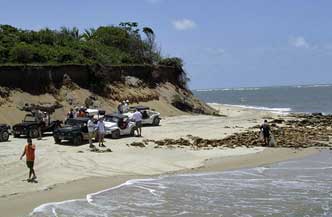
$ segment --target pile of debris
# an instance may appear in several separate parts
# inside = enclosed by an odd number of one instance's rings
[[[96,147],[94,147],[90,149],[91,152],[102,153],[106,153],[111,152],[113,151],[109,148],[108,148],[104,150],[99,149]]]
[[[306,115],[302,114],[303,115],[297,115],[290,120],[276,119],[270,122],[273,135],[276,141],[275,147],[296,148],[321,147],[332,147],[332,115],[326,115],[326,116],[319,114]],[[133,146],[144,147],[150,144],[154,144],[155,148],[166,147],[170,148],[181,147],[179,148],[188,147],[195,149],[210,149],[218,147],[221,148],[253,147],[264,146],[264,142],[260,139],[259,132],[259,126],[255,126],[247,131],[240,133],[236,133],[223,139],[205,139],[189,135],[185,138],[175,139],[153,140],[143,140],[143,142],[139,144],[130,144]]]

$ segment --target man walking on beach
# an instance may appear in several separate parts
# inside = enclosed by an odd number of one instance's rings
[[[142,129],[142,114],[137,108],[135,112],[136,113],[134,113],[132,118],[133,120],[136,124],[137,132],[137,136],[141,137]]]
[[[21,161],[23,157],[26,156],[26,164],[29,169],[29,171],[28,182],[33,181],[37,178],[35,174],[34,168],[35,152],[36,147],[33,143],[32,145],[32,139],[30,138],[28,138],[27,141],[28,144],[25,145],[24,150],[20,158]],[[32,179],[31,177],[32,175]]]
[[[264,123],[261,125],[260,130],[261,130],[263,134],[264,140],[265,145],[267,146],[269,145],[270,135],[270,127],[267,121],[268,120],[264,120]]]
[[[104,118],[100,118],[97,124],[97,129],[99,140],[99,147],[105,147],[104,143],[103,145],[104,140],[105,130],[105,125],[103,119]]]

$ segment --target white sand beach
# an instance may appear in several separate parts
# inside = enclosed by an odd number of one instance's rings
[[[131,142],[147,139],[160,139],[169,138],[176,139],[190,134],[204,138],[217,139],[223,138],[236,132],[241,132],[252,126],[259,124],[264,118],[275,117],[279,115],[261,111],[225,106],[216,107],[227,117],[219,117],[199,115],[190,115],[169,117],[163,118],[160,127],[143,127],[143,138],[123,138],[116,140],[106,139],[106,146],[114,152],[107,153],[95,153],[90,151],[87,144],[78,147],[54,144],[52,136],[44,137],[42,141],[33,140],[37,147],[37,158],[35,164],[35,168],[39,183],[32,184],[25,181],[28,172],[24,160],[20,161],[19,157],[26,141],[22,138],[18,139],[11,138],[9,142],[1,143],[0,165],[1,169],[0,184],[0,209],[5,217],[27,215],[35,207],[44,203],[79,198],[84,198],[87,193],[91,193],[111,187],[133,178],[153,176],[166,173],[200,171],[215,171],[260,165],[302,156],[313,153],[314,149],[307,149],[303,151],[296,151],[289,149],[264,149],[263,147],[227,149],[216,148],[209,150],[192,150],[188,148],[154,148],[152,144],[144,148],[128,146]]]

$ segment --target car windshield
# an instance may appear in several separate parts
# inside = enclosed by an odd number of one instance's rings
[[[28,116],[25,116],[24,121],[25,122],[36,122],[36,118],[30,115],[26,115]]]
[[[119,118],[114,116],[107,116],[106,118],[105,116],[105,121],[108,122],[118,123],[119,122]]]
[[[84,125],[84,122],[82,121],[77,120],[73,119],[68,119],[65,124],[70,126],[74,126],[79,125],[80,126]]]

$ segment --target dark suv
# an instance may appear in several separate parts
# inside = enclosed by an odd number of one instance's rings
[[[56,144],[60,144],[62,140],[69,140],[71,144],[75,145],[79,145],[83,143],[83,141],[85,141],[89,139],[87,124],[89,120],[89,118],[82,118],[84,117],[80,118],[67,119],[64,126],[61,128],[56,129],[53,134],[54,139]],[[98,136],[94,135],[94,139]]]
[[[9,140],[10,130],[10,126],[5,124],[0,124],[0,142],[8,141]]]
[[[20,137],[21,135],[25,135],[34,138],[38,137],[38,128],[41,127],[42,134],[43,133],[48,132],[52,132],[61,125],[61,121],[55,120],[57,121],[50,121],[50,118],[48,122],[48,123],[43,122],[39,123],[38,122],[36,117],[31,114],[27,114],[22,122],[17,124],[13,126],[13,133],[14,137]]]

